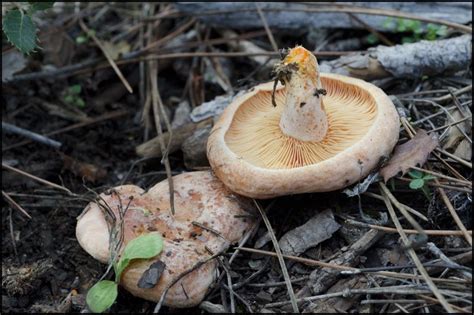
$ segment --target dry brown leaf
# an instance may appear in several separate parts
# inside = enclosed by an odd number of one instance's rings
[[[129,43],[123,40],[117,43],[113,43],[108,41],[104,41],[103,44],[104,49],[106,50],[110,57],[114,60],[118,59],[119,56],[129,52],[131,48]]]
[[[464,138],[465,138],[463,134],[459,129],[463,130],[466,134],[470,135],[472,128],[472,120],[468,120],[453,126],[449,127],[447,136],[443,143],[443,149],[450,151],[455,149]],[[450,111],[449,112],[451,116],[446,123],[450,123],[455,122],[460,120],[464,117],[459,110],[455,109]],[[471,112],[468,107],[465,110],[465,116],[472,116]]]
[[[426,131],[420,128],[414,138],[403,144],[395,147],[394,153],[391,159],[389,160],[387,165],[380,170],[380,175],[383,176],[385,183],[389,179],[395,176],[400,172],[404,174],[412,167],[417,165],[422,166],[426,161],[429,155],[438,145],[438,140],[435,134],[428,135]]]
[[[51,64],[59,68],[69,64],[74,56],[76,52],[76,47],[74,41],[70,37],[67,32],[63,27],[55,26],[49,26],[51,27],[41,28],[38,37],[42,47],[43,64]]]
[[[92,164],[79,161],[67,155],[63,154],[64,168],[70,171],[77,176],[81,177],[86,181],[95,183],[96,181],[104,179],[107,175],[107,171],[104,169]]]
[[[468,161],[471,161],[472,157],[472,144],[465,139],[463,139],[458,145],[456,149],[453,154],[456,156],[457,156]]]

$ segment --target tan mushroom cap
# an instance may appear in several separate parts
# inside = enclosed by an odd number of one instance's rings
[[[243,198],[234,194],[208,171],[186,173],[174,176],[175,216],[170,213],[169,191],[168,180],[162,181],[146,192],[137,186],[125,185],[114,188],[112,193],[102,193],[100,197],[118,218],[118,209],[128,208],[124,217],[124,240],[122,248],[131,240],[142,234],[154,231],[160,232],[164,240],[163,252],[151,259],[133,261],[123,273],[120,284],[134,295],[148,300],[157,302],[168,285],[182,273],[190,269],[198,263],[212,256],[206,248],[216,253],[226,249],[230,244],[238,242],[242,236],[250,227],[253,222],[241,205],[246,203]],[[76,236],[81,246],[92,256],[103,263],[109,263],[109,228],[103,210],[94,202],[88,205],[78,219],[76,230]],[[184,277],[171,287],[164,301],[164,305],[174,307],[191,307],[200,303],[217,276],[216,261],[211,260]],[[157,285],[149,290],[140,288],[136,285],[144,272],[158,259],[167,265]],[[194,221],[220,234],[220,236],[193,224]]]
[[[367,175],[379,162],[381,157],[389,155],[398,140],[399,130],[399,119],[396,109],[387,95],[379,88],[362,80],[334,74],[318,73],[317,62],[312,75],[316,73],[317,79],[308,78],[308,72],[301,74],[302,70],[293,74],[285,86],[278,85],[275,92],[276,107],[272,106],[273,81],[255,87],[248,93],[233,101],[226,109],[214,127],[208,140],[207,155],[215,174],[233,191],[239,194],[255,198],[267,198],[296,193],[321,192],[339,189],[354,183]],[[310,88],[322,88],[326,89],[326,94],[314,97],[304,91]],[[311,128],[320,123],[324,128],[315,131],[313,137]],[[293,112],[284,119],[285,112],[293,104]],[[308,135],[317,139],[313,141],[303,140]],[[312,107],[306,105],[307,99]],[[285,124],[294,124],[289,128]]]

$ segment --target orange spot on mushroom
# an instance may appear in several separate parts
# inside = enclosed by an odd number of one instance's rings
[[[193,190],[194,189],[192,189],[188,191],[188,195],[190,196],[192,201],[197,201],[201,200],[202,196],[202,194]]]
[[[191,268],[201,259],[210,255],[204,249],[204,245],[216,251],[221,251],[227,247],[218,236],[190,223],[195,220],[200,222],[205,218],[203,224],[213,228],[226,224],[227,228],[219,231],[230,243],[236,243],[245,230],[244,226],[235,226],[230,222],[222,222],[217,213],[228,211],[230,219],[239,213],[238,204],[234,204],[232,200],[226,201],[226,205],[232,205],[224,208],[215,208],[214,200],[220,195],[226,196],[227,192],[222,183],[217,180],[208,172],[192,172],[183,176],[179,175],[174,178],[176,185],[174,190],[184,197],[177,199],[177,212],[175,216],[170,215],[168,185],[166,181],[158,184],[145,193],[138,187],[129,185],[117,188],[117,193],[102,197],[118,218],[118,212],[121,204],[123,210],[129,203],[128,196],[132,195],[136,197],[130,205],[133,209],[128,210],[124,218],[124,235],[123,246],[138,236],[153,231],[159,231],[164,239],[164,250],[159,259],[167,265],[157,285],[153,288],[145,290],[137,287],[138,280],[154,261],[148,260],[137,260],[124,272],[121,281],[121,285],[132,294],[155,302],[162,294],[164,288],[173,278],[171,274],[179,274]],[[186,289],[187,295],[183,297],[180,283],[170,289],[163,305],[174,307],[189,307],[199,304],[213,281],[216,273],[215,269],[217,265],[215,261],[211,261],[180,280]],[[92,202],[86,207],[90,212],[84,214],[84,218],[89,220],[79,219],[77,232],[79,243],[90,253],[103,262],[107,262],[108,248],[109,242],[104,240],[109,238],[107,223],[103,217],[104,213]],[[95,242],[104,243],[98,247]],[[95,239],[90,235],[98,235]],[[195,190],[189,189],[194,186]],[[211,221],[214,225],[209,225]],[[95,232],[100,229],[100,233]]]
[[[296,63],[300,64],[305,63],[309,56],[309,54],[308,50],[307,50],[301,46],[298,46],[290,50],[289,54],[285,57],[284,62],[285,64]]]

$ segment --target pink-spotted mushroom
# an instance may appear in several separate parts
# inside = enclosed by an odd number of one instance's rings
[[[332,191],[351,185],[369,174],[378,164],[381,158],[390,154],[399,137],[399,116],[390,98],[379,88],[363,80],[335,74],[320,73],[316,57],[302,46],[292,48],[276,68],[277,78],[283,85],[270,82],[259,85],[233,101],[225,110],[214,126],[208,139],[207,154],[211,166],[217,177],[234,192],[245,196],[263,199],[289,194]]]
[[[171,214],[168,181],[164,180],[147,191],[133,185],[118,186],[100,195],[96,202],[89,203],[77,220],[76,236],[81,247],[93,257],[103,263],[108,263],[110,257],[109,242],[110,220],[106,220],[106,211],[101,205],[107,205],[108,211],[114,211],[117,227],[120,221],[119,211],[125,212],[123,219],[123,248],[131,240],[145,233],[157,231],[162,235],[164,242],[163,251],[152,259],[132,261],[121,276],[120,285],[134,295],[148,300],[157,302],[168,285],[184,272],[190,270],[198,263],[224,250],[231,244],[238,242],[254,222],[249,212],[247,200],[234,194],[208,171],[183,173],[173,177],[174,184],[175,214]],[[212,259],[182,278],[168,290],[163,305],[180,308],[195,306],[200,303],[216,279],[217,273],[217,261]],[[138,287],[139,280],[147,269],[158,260],[166,265],[158,282],[154,287],[145,289]]]

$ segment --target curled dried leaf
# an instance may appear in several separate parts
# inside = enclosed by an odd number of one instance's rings
[[[137,285],[140,288],[147,289],[155,287],[161,277],[162,274],[166,266],[166,264],[159,260],[155,262],[144,272]]]
[[[414,138],[405,143],[395,147],[394,154],[385,167],[380,170],[380,175],[382,175],[386,183],[391,178],[395,176],[401,171],[403,175],[412,167],[417,165],[422,166],[426,161],[429,155],[438,145],[438,140],[435,134],[429,135],[424,129],[419,129]]]

